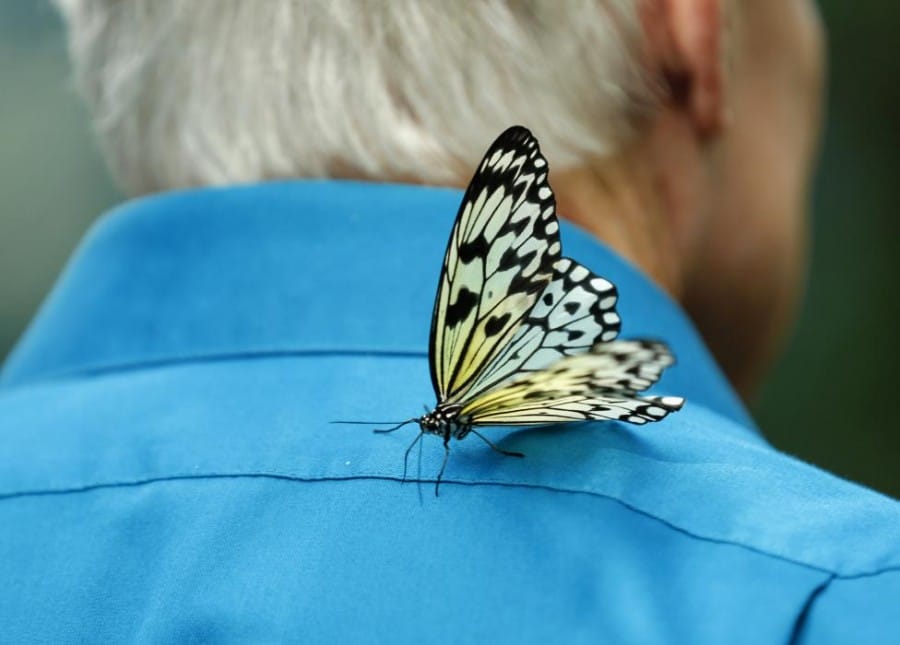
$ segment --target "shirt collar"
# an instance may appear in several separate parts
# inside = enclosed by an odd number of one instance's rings
[[[462,195],[460,190],[417,186],[338,181],[303,181],[196,190],[160,195],[129,202],[101,218],[89,232],[0,374],[0,386],[9,387],[41,380],[194,360],[224,360],[231,356],[350,352],[426,355],[431,312],[445,245]],[[665,374],[659,388],[727,417],[753,432],[753,423],[683,311],[640,272],[588,234],[563,221],[561,229],[564,253],[617,284],[623,337],[663,338],[672,348],[679,362]]]

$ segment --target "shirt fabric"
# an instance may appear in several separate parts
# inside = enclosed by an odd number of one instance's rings
[[[587,234],[562,222],[563,252],[618,285],[623,338],[659,338],[669,344],[678,360],[651,392],[686,397],[684,410],[647,426],[593,422],[525,429],[485,429],[491,439],[527,458],[505,458],[474,437],[454,442],[439,498],[429,483],[401,482],[404,452],[419,431],[415,425],[381,436],[363,426],[331,424],[335,419],[402,421],[434,406],[426,353],[431,312],[444,249],[462,194],[458,190],[354,182],[312,181],[189,191],[132,201],[100,219],[87,236],[1,373],[0,390],[0,642],[392,642],[854,643],[900,641],[900,505],[775,451],[761,436],[683,312],[639,272]],[[409,477],[432,482],[444,455],[439,438],[427,435],[409,459]]]

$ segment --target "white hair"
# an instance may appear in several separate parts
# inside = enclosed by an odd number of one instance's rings
[[[586,158],[610,156],[631,132],[636,114],[651,104],[653,95],[642,74],[639,56],[642,41],[636,0],[478,0],[453,2],[437,0],[57,0],[70,27],[70,45],[77,82],[91,109],[112,170],[127,192],[140,193],[194,185],[239,183],[289,177],[349,177],[449,183],[462,181],[497,134],[517,122],[531,128],[557,166],[575,165]]]

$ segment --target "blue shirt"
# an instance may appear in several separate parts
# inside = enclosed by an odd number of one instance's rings
[[[439,499],[428,485],[401,484],[404,451],[419,430],[413,427],[379,437],[363,426],[329,424],[336,419],[403,420],[434,404],[427,362],[427,334],[443,249],[462,194],[457,190],[344,182],[294,182],[180,193],[133,201],[101,219],[86,238],[5,366],[0,387],[0,642],[518,642],[747,643],[900,642],[900,508],[896,502],[778,453],[762,438],[682,311],[637,271],[585,233],[563,224],[563,252],[619,285],[623,336],[666,339],[679,360],[653,391],[687,397],[683,411],[641,428],[609,422],[489,432],[504,448],[526,452],[526,459],[503,458],[476,439],[454,443]],[[437,437],[425,437],[420,469],[424,480],[434,476],[444,455]],[[413,452],[410,474],[420,471]]]

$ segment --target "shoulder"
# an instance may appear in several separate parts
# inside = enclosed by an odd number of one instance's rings
[[[881,494],[835,476],[774,449],[760,437],[736,429],[734,422],[701,406],[689,406],[660,424],[637,429],[614,427],[592,438],[597,456],[594,467],[604,473],[593,478],[590,489],[594,494],[611,496],[696,537],[733,544],[839,576],[868,575],[900,564],[900,503]]]
[[[332,425],[337,418],[390,419],[414,415],[430,397],[421,377],[427,368],[425,357],[325,354],[166,365],[7,389],[0,396],[0,422],[7,443],[0,485],[3,494],[186,475],[257,472],[303,479],[401,478],[403,453],[417,430],[375,437],[362,426]],[[691,404],[662,423],[636,428],[606,422],[509,431],[491,428],[489,436],[504,447],[526,453],[526,459],[503,459],[473,438],[454,443],[445,481],[553,491],[613,500],[697,538],[734,544],[839,575],[863,575],[900,564],[900,503],[784,455],[716,413]],[[439,467],[442,450],[424,441],[423,476]],[[362,400],[360,390],[373,393]]]
[[[60,532],[67,535],[66,557],[92,571],[106,572],[110,557],[122,565],[118,588],[143,588],[147,583],[135,557],[165,572],[172,562],[202,562],[203,602],[226,612],[234,579],[269,590],[262,598],[322,598],[322,584],[332,600],[317,605],[314,623],[346,636],[338,599],[352,598],[362,624],[377,630],[396,606],[404,616],[435,615],[472,640],[488,640],[501,622],[507,639],[546,640],[579,630],[636,641],[651,622],[659,641],[722,642],[744,624],[748,640],[767,643],[781,638],[804,615],[811,630],[821,620],[859,621],[866,613],[840,614],[837,604],[896,596],[900,514],[896,502],[787,457],[700,406],[689,406],[663,423],[634,428],[603,422],[515,431],[490,430],[490,438],[527,455],[525,459],[502,458],[472,438],[455,443],[439,499],[429,485],[401,484],[404,454],[417,429],[374,437],[365,427],[330,424],[335,419],[390,419],[416,412],[428,398],[425,357],[325,354],[175,363],[80,376],[5,389],[0,395],[0,423],[5,447],[0,456],[0,515],[19,529],[0,538],[0,547],[35,552],[28,566],[7,563],[12,574],[65,588],[68,568],[42,564],[39,554]],[[439,441],[423,442],[421,466],[414,452],[409,472],[431,481],[443,455]],[[299,609],[283,620],[309,626],[311,617]],[[122,537],[139,528],[142,549]],[[399,629],[411,635],[420,621],[401,622]],[[506,623],[511,605],[525,613]],[[160,611],[160,626],[173,620]]]

